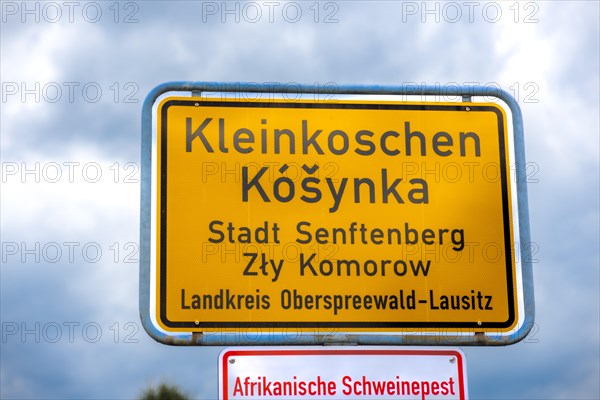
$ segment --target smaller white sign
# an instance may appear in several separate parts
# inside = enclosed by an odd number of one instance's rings
[[[422,400],[467,399],[466,361],[463,352],[458,348],[345,346],[321,347],[233,347],[224,349],[219,356],[219,398],[223,400],[244,399],[336,399],[418,399]]]

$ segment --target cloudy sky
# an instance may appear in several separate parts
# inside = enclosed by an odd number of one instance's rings
[[[599,334],[599,124],[600,94],[599,3],[595,1],[466,2],[318,1],[276,2],[272,9],[260,2],[143,1],[1,2],[0,58],[1,102],[0,122],[2,175],[1,182],[0,361],[0,397],[4,399],[134,399],[144,387],[164,380],[178,385],[195,398],[214,399],[217,395],[217,360],[221,347],[174,348],[154,342],[141,327],[138,309],[138,273],[140,120],[143,99],[154,86],[167,81],[268,82],[319,84],[474,84],[499,86],[513,95],[523,111],[527,160],[532,166],[528,189],[534,260],[536,322],[530,336],[518,344],[499,348],[463,348],[467,358],[470,396],[479,399],[599,399]]]

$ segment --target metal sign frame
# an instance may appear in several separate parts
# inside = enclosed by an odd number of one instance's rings
[[[525,161],[525,152],[522,115],[518,104],[510,94],[496,87],[468,86],[435,87],[414,85],[390,86],[371,86],[353,85],[329,87],[321,87],[313,85],[302,85],[202,82],[173,82],[158,85],[147,95],[142,108],[140,229],[140,259],[139,304],[142,324],[150,336],[161,343],[176,345],[314,345],[320,344],[357,345],[474,345],[479,346],[512,344],[522,340],[533,327],[535,310],[534,301],[532,263],[527,188],[527,165]],[[159,99],[171,92],[188,92],[192,99],[205,93],[257,93],[305,95],[309,94],[327,96],[335,95],[348,96],[356,95],[373,96],[434,96],[459,97],[468,102],[474,97],[494,98],[503,102],[510,112],[513,136],[516,189],[516,201],[513,205],[518,216],[518,226],[513,226],[518,235],[519,251],[515,261],[520,263],[520,276],[515,277],[521,286],[522,300],[519,310],[523,314],[519,319],[519,325],[510,333],[476,332],[453,332],[451,326],[445,333],[438,329],[396,333],[358,333],[338,332],[334,329],[313,329],[298,335],[292,335],[284,328],[254,329],[250,328],[234,329],[226,325],[203,332],[176,333],[163,331],[154,320],[155,307],[152,303],[152,292],[156,286],[152,273],[152,179],[153,140],[155,120],[154,109]]]

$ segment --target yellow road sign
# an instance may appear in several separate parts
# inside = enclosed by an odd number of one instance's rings
[[[504,109],[492,103],[450,103],[343,101],[241,101],[167,96],[156,107],[155,209],[156,231],[155,319],[162,330],[169,332],[205,331],[220,328],[242,329],[333,328],[346,332],[411,331],[422,329],[508,332],[516,327],[518,316],[507,124]]]

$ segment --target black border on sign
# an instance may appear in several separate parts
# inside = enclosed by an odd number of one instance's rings
[[[160,109],[161,117],[161,125],[157,130],[160,136],[161,150],[158,156],[161,164],[160,189],[160,230],[159,235],[160,257],[160,310],[159,314],[161,322],[169,328],[189,328],[194,331],[200,331],[204,328],[354,328],[388,329],[393,328],[421,328],[425,329],[446,328],[471,328],[475,330],[485,328],[507,328],[513,325],[516,317],[514,296],[510,220],[507,166],[506,159],[505,127],[502,113],[497,107],[477,105],[404,104],[350,103],[237,102],[184,100],[167,100]],[[166,293],[167,268],[166,257],[167,197],[166,193],[167,183],[167,111],[170,106],[213,107],[271,108],[298,108],[341,109],[362,109],[436,111],[465,111],[465,107],[469,107],[471,112],[482,111],[495,113],[498,120],[498,131],[502,201],[502,211],[504,226],[504,245],[506,264],[508,303],[508,319],[503,322],[470,321],[466,322],[408,322],[404,321],[390,322],[331,322],[327,321],[301,322],[283,322],[279,321],[261,322],[232,322],[198,321],[180,322],[170,321],[167,316]]]

